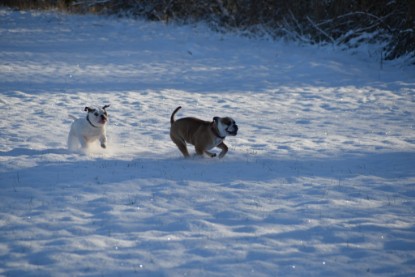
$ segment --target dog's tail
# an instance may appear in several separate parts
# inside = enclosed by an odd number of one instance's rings
[[[174,117],[177,112],[181,109],[181,106],[180,106],[178,107],[174,110],[174,111],[171,116],[170,122],[171,122],[172,125],[175,121]]]

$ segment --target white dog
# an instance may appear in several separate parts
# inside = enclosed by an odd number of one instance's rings
[[[106,124],[108,121],[108,115],[106,109],[110,105],[106,105],[101,108],[95,108],[85,107],[84,111],[88,112],[86,118],[76,118],[72,116],[70,117],[74,119],[68,137],[68,150],[75,151],[80,149],[87,150],[89,144],[97,140],[99,140],[102,148],[106,148],[106,144],[107,140],[106,135]]]

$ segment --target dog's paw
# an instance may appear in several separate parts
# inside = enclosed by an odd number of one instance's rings
[[[217,156],[217,155],[218,154],[214,153],[208,151],[205,151],[204,153],[211,158],[213,158]]]
[[[219,159],[221,159],[225,156],[226,152],[221,152],[219,155]]]

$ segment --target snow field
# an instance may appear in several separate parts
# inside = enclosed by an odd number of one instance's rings
[[[215,34],[203,26],[177,26],[122,19],[0,10],[0,21],[0,275],[9,276],[289,276],[412,276],[415,272],[415,194],[414,69],[393,62],[378,66],[376,49],[352,53],[325,46],[304,46],[263,39],[248,39],[235,34]],[[225,139],[230,151],[224,159],[183,159],[168,135],[170,113],[180,104],[183,108],[176,117],[194,116],[209,120],[215,116],[233,116],[240,128],[239,135]],[[87,156],[65,150],[71,120],[69,114],[81,117],[85,106],[109,104],[108,149],[93,148]]]

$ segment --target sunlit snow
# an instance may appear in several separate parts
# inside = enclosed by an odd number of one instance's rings
[[[214,33],[204,25],[179,26],[136,20],[39,12],[0,11],[0,275],[11,276],[415,276],[415,69],[403,60],[379,63],[376,46],[344,52],[334,46],[308,46],[263,38],[249,39],[236,34]],[[238,136],[225,138],[230,150],[224,159],[184,159],[169,137],[169,117],[178,105],[183,107],[176,117],[193,116],[210,121],[214,116],[233,116],[240,128]],[[110,104],[107,150],[94,145],[87,156],[66,151],[66,141],[72,119],[68,116],[84,117],[84,106]]]

